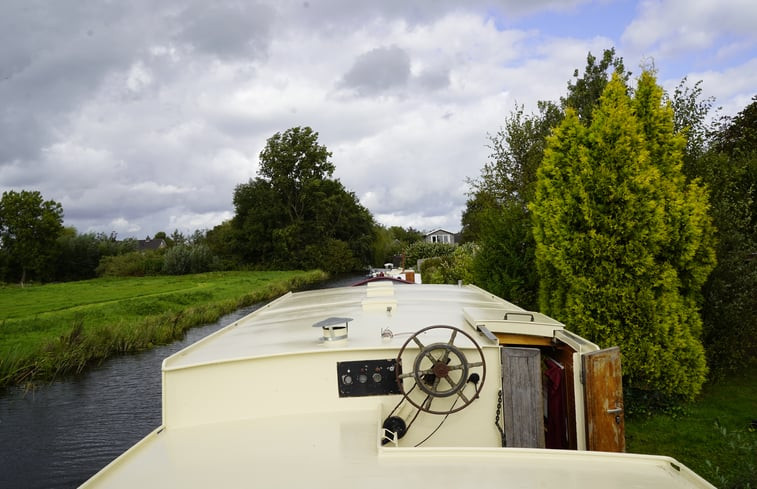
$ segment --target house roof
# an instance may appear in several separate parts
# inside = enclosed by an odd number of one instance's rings
[[[166,247],[167,245],[164,239],[155,239],[137,240],[137,250],[140,251],[157,250]]]
[[[454,235],[455,233],[450,232],[446,230],[439,228],[434,230],[433,230],[425,234],[425,236],[428,236],[439,233],[445,233],[450,235]]]

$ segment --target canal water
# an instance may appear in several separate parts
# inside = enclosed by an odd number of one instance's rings
[[[221,318],[218,322],[189,330],[182,340],[141,353],[108,359],[100,365],[72,378],[38,386],[33,390],[25,391],[15,388],[7,389],[0,394],[0,489],[75,488],[161,424],[161,362],[168,356],[250,313],[263,304],[258,304],[237,311]],[[348,277],[326,283],[323,287],[346,285],[354,282],[356,277]]]

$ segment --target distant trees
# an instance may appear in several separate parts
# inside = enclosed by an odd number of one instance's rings
[[[415,243],[423,240],[424,236],[422,232],[411,227],[405,228],[397,226],[386,227],[375,222],[374,229],[372,260],[370,263],[374,266],[381,266],[386,263],[393,261],[394,257],[404,254],[404,250],[409,246]],[[406,265],[410,266],[413,262],[406,260]]]
[[[90,233],[78,234],[75,228],[67,227],[57,241],[57,255],[55,267],[51,269],[52,279],[59,281],[68,281],[90,279],[98,275],[97,271],[101,260],[105,257],[119,255],[136,250],[136,240],[130,240],[118,241],[115,233],[108,234],[102,233]]]
[[[356,196],[333,177],[334,166],[329,160],[331,153],[318,142],[318,134],[308,127],[295,127],[270,137],[260,156],[260,168],[258,177],[236,187],[233,197],[235,217],[206,233],[197,233],[188,239],[176,230],[170,236],[161,230],[154,238],[164,240],[168,246],[161,250],[112,250],[105,246],[110,240],[94,234],[78,235],[74,228],[62,228],[62,206],[51,201],[43,202],[39,193],[23,193],[7,192],[3,197],[0,220],[2,243],[0,250],[0,280],[17,275],[23,281],[28,274],[44,280],[74,280],[99,276],[136,276],[156,274],[178,274],[244,267],[271,269],[320,269],[337,273],[357,270],[369,265],[379,250],[376,246],[377,228],[369,211],[360,204]],[[397,228],[391,232],[405,240],[412,232]],[[392,237],[383,251],[387,251],[395,245]]]
[[[538,175],[536,194],[532,205],[537,264],[540,280],[540,308],[602,346],[623,345],[624,378],[631,386],[689,398],[698,393],[705,379],[706,365],[700,338],[702,325],[698,312],[702,286],[715,263],[712,226],[707,211],[708,204],[705,190],[695,182],[687,183],[681,168],[686,139],[674,131],[672,109],[663,103],[663,92],[650,71],[643,71],[632,99],[623,78],[615,73],[588,121],[571,108],[550,139]]]
[[[23,285],[31,280],[40,282],[85,280],[101,276],[134,276],[197,273],[221,269],[224,265],[208,246],[204,231],[197,231],[187,239],[177,229],[170,237],[164,232],[157,232],[154,239],[164,239],[168,245],[167,249],[159,250],[138,251],[137,239],[118,240],[116,233],[78,233],[74,227],[63,227],[63,209],[60,204],[51,200],[45,202],[39,191],[10,191],[4,193],[0,203],[0,282],[18,281]]]
[[[328,159],[332,154],[318,142],[318,134],[308,127],[296,127],[270,137],[260,156],[259,177],[237,186],[234,193],[235,215],[227,229],[219,228],[217,234],[223,233],[232,241],[231,250],[243,263],[270,268],[321,268],[330,272],[343,272],[357,269],[370,263],[374,240],[373,220],[371,215],[358,201],[354,193],[347,191],[341,183],[332,177],[334,166]]]
[[[327,148],[318,143],[318,134],[308,127],[296,127],[270,137],[260,156],[260,169],[258,177],[236,187],[233,198],[236,213],[233,219],[206,233],[197,232],[188,239],[176,230],[170,236],[161,230],[154,238],[166,241],[168,248],[159,250],[137,250],[135,246],[115,249],[115,236],[89,234],[79,235],[74,228],[64,229],[62,225],[62,207],[53,201],[43,202],[39,192],[5,192],[0,210],[0,281],[11,277],[24,281],[28,276],[42,280],[74,280],[103,276],[137,276],[157,274],[182,274],[243,267],[271,269],[320,269],[336,273],[357,270],[369,264],[376,251],[376,229],[372,216],[359,202],[355,194],[346,190],[339,180],[332,178],[334,168]],[[136,245],[136,240],[126,242]]]
[[[115,252],[102,256],[95,271],[98,276],[135,276],[158,275],[180,275],[194,273],[200,273],[224,269],[221,261],[217,255],[211,251],[204,232],[197,230],[188,239],[176,229],[169,237],[162,231],[155,234],[152,240],[163,240],[167,243],[167,247],[154,250],[137,250],[137,240],[128,239],[117,243],[119,249]]]
[[[60,204],[52,200],[45,201],[39,191],[5,191],[0,200],[0,264],[5,280],[18,280],[22,285],[30,278],[41,280],[48,278],[46,275],[55,261],[56,241],[63,232],[63,210]]]
[[[163,252],[152,250],[146,251],[132,251],[120,254],[108,255],[102,257],[96,269],[97,276],[108,277],[139,277],[153,275],[160,275],[163,269],[164,259]]]

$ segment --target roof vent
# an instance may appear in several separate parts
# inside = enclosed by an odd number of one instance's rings
[[[348,323],[353,320],[353,318],[339,317],[330,317],[311,325],[314,327],[321,327],[323,334],[321,338],[322,341],[332,342],[344,340],[348,338]]]

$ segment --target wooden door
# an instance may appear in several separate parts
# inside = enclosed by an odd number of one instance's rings
[[[502,355],[502,375],[503,417],[505,429],[506,445],[510,447],[545,448],[541,367],[541,358],[539,349],[525,348],[511,348],[505,347],[501,349]]]
[[[586,414],[587,449],[597,451],[620,452],[625,451],[625,438],[620,350],[617,346],[609,349],[583,354],[584,383]]]

